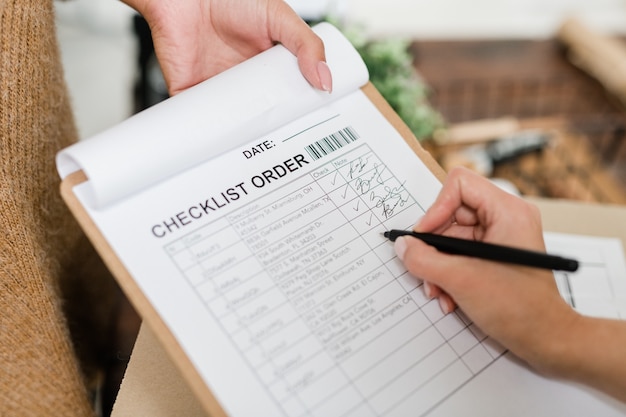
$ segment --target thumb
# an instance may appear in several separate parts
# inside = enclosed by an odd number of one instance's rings
[[[332,76],[325,57],[324,45],[322,41],[300,17],[284,2],[279,2],[278,10],[272,16],[269,23],[271,36],[273,40],[278,41],[297,57],[298,65],[305,79],[314,87],[320,90],[330,92],[332,91]]]
[[[478,261],[470,258],[443,253],[418,239],[405,236],[396,239],[395,246],[396,254],[403,262],[408,271],[414,276],[438,287],[453,298],[457,302],[457,295],[464,294],[464,286],[472,283],[462,277],[475,276],[480,272]]]

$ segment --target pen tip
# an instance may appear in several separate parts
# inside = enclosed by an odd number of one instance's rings
[[[382,233],[382,234],[385,238],[389,238],[390,234],[389,230]]]

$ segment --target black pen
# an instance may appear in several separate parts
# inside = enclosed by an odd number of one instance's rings
[[[411,236],[421,240],[442,252],[459,255],[474,257],[489,260],[533,267],[546,269],[568,271],[573,272],[577,270],[579,265],[577,260],[562,257],[548,254],[542,252],[526,250],[482,242],[449,237],[428,233],[421,233],[403,230],[391,230],[383,232],[383,236],[394,242],[399,236]]]

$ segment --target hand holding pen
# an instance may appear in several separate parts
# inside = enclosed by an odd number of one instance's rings
[[[568,323],[575,314],[560,296],[550,269],[521,266],[481,259],[473,256],[452,255],[439,250],[419,239],[407,236],[399,236],[395,241],[395,251],[412,275],[424,280],[424,291],[429,298],[437,298],[444,312],[449,313],[458,305],[481,329],[526,360],[535,360],[530,353],[546,335],[557,333],[567,327],[560,324],[555,329],[555,323]],[[501,190],[483,178],[465,169],[452,170],[436,201],[416,226],[416,231],[449,237],[523,249],[537,253],[545,252],[542,228],[538,209],[525,201]]]
[[[564,301],[557,289],[550,265],[523,266],[511,263],[510,246],[530,252],[531,258],[545,260],[545,248],[539,211],[536,207],[517,197],[502,191],[485,179],[465,169],[458,168],[451,171],[437,199],[415,228],[420,238],[394,235],[396,253],[411,274],[423,280],[426,296],[437,299],[445,312],[452,312],[457,304],[471,320],[486,333],[542,373],[581,382],[595,387],[626,402],[626,362],[623,348],[626,344],[626,322],[581,316]],[[444,242],[431,240],[429,244],[421,240],[430,240],[433,236],[463,239],[461,253],[471,246],[486,249],[482,244],[468,245],[467,240],[505,247],[506,257],[498,261],[482,259],[473,255],[452,254],[458,247],[442,247]],[[566,259],[564,266],[573,268]]]

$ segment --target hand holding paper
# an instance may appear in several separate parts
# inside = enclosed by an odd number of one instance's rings
[[[174,95],[258,54],[280,43],[296,56],[301,71],[310,84],[320,90],[331,92],[332,88],[332,78],[326,62],[323,43],[300,17],[283,0],[212,0],[208,1],[190,0],[124,0],[142,14],[150,25],[155,48],[170,94]]]

